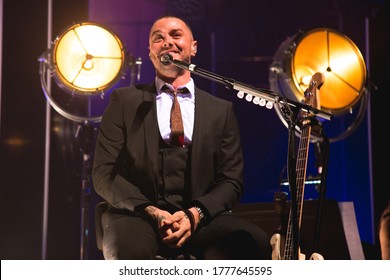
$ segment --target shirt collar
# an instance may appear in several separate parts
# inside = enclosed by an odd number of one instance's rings
[[[161,94],[161,88],[165,85],[169,85],[171,88],[171,85],[165,82],[161,79],[156,76],[155,81],[157,92],[158,95]],[[195,90],[194,82],[192,78],[190,78],[190,81],[186,84],[179,87],[187,87],[188,91],[189,89],[190,94],[189,94],[191,98],[194,96]]]

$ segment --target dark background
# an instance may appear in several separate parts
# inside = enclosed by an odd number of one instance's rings
[[[385,140],[389,83],[386,69],[389,64],[389,1],[372,0],[286,1],[277,0],[261,1],[246,0],[150,1],[117,1],[54,0],[52,12],[52,40],[71,24],[88,20],[104,23],[120,36],[131,54],[142,59],[141,82],[149,82],[154,76],[153,68],[147,57],[148,31],[154,18],[164,12],[169,12],[183,17],[189,21],[199,42],[199,52],[194,61],[199,67],[259,88],[269,88],[268,68],[278,47],[288,37],[315,27],[325,27],[338,30],[355,42],[365,58],[369,77],[367,84],[369,105],[361,124],[348,138],[331,143],[326,198],[354,202],[359,231],[366,259],[379,259],[377,228],[379,217],[390,196],[385,176],[389,149]],[[0,259],[80,259],[81,191],[81,182],[83,178],[82,151],[86,144],[82,134],[76,134],[80,124],[69,120],[50,107],[50,162],[47,249],[43,252],[43,222],[44,188],[46,102],[40,83],[38,58],[47,50],[48,0],[22,1],[4,0],[3,7],[1,101],[0,206]],[[287,158],[287,131],[274,110],[268,110],[238,99],[235,92],[206,79],[194,76],[197,83],[215,95],[231,100],[235,103],[242,131],[245,161],[245,176],[246,190],[241,203],[272,202],[274,193],[279,190],[279,179],[286,176],[283,171]],[[90,209],[90,237],[88,241],[88,256],[92,259],[101,259],[101,254],[96,249],[94,238],[93,207],[99,199],[92,190]],[[65,107],[76,112],[83,111],[86,102],[64,96],[53,81],[53,93],[58,95]],[[323,125],[330,138],[349,127],[349,118],[343,116]],[[315,156],[311,154],[308,165],[308,175],[315,175]],[[307,187],[307,199],[317,199],[317,190]],[[103,111],[106,99],[96,107],[97,114]],[[129,74],[117,86],[130,83]]]

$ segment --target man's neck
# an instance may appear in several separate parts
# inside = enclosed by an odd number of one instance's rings
[[[172,78],[174,77],[163,77],[159,76],[159,78],[163,80],[163,81],[172,85],[174,89],[176,89],[189,83],[191,79],[191,78],[188,72],[186,75],[183,75],[179,76]]]

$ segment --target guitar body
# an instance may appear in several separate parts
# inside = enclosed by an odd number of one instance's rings
[[[280,249],[285,247],[285,240],[284,236],[279,233],[274,233],[271,238],[270,243],[272,247],[272,260],[281,260],[285,259],[283,254],[282,256],[282,254],[283,250]],[[321,254],[317,253],[312,253],[310,260],[324,260],[323,256]],[[299,250],[298,256],[298,260],[306,260],[306,255],[302,253]]]
[[[296,213],[292,212],[294,207],[290,208],[289,216],[285,238],[277,231],[271,238],[270,243],[272,247],[272,260],[291,260],[296,259],[301,260],[305,260],[306,256],[300,252],[300,248],[298,248],[298,255],[294,257],[293,253],[292,214],[296,214],[298,226],[299,231],[300,230],[304,197],[304,187],[305,183],[308,153],[312,126],[315,118],[307,113],[301,115],[300,123],[301,133],[300,141],[297,155],[296,170],[296,196],[297,208]],[[319,108],[319,100],[317,91],[322,85],[324,81],[324,75],[321,73],[315,73],[311,79],[309,87],[305,92],[305,103],[315,108]],[[313,253],[310,258],[310,260],[323,260],[324,258],[319,253]]]

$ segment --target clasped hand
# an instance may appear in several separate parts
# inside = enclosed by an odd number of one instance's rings
[[[159,235],[162,241],[166,245],[171,248],[181,248],[190,238],[193,233],[196,229],[200,221],[199,214],[195,208],[191,208],[187,210],[180,210],[172,214],[167,211],[158,208],[154,206],[147,206],[144,210],[144,214],[152,220],[156,227]],[[189,214],[192,217],[188,217]],[[193,226],[191,223],[192,220]]]
[[[166,244],[169,248],[178,248],[182,247],[185,243],[191,236],[191,225],[189,217],[182,211],[178,211],[172,214],[165,211],[164,210],[158,221],[158,232],[161,238],[162,242]]]
[[[158,233],[162,241],[166,245],[171,248],[181,248],[190,238],[193,230],[195,230],[199,222],[199,217],[198,213],[194,207],[188,210],[180,210],[172,214],[166,211],[153,206],[149,206],[144,210],[154,222],[157,228]],[[194,228],[192,229],[191,220],[189,219],[194,219]],[[186,212],[191,216],[193,217],[188,217]]]

